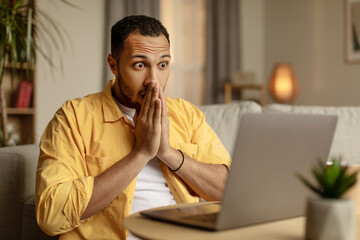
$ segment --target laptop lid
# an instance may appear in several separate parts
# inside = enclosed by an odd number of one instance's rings
[[[338,117],[333,116],[302,114],[271,113],[243,115],[240,125],[227,184],[222,203],[222,208],[217,220],[216,229],[222,229],[250,225],[305,215],[306,202],[309,192],[296,176],[296,172],[310,178],[310,168],[318,158],[327,161]]]
[[[222,203],[220,208],[216,203],[211,206],[204,203],[199,206],[183,207],[175,206],[164,209],[145,210],[141,212],[142,215],[159,220],[172,222],[209,229],[218,230],[244,226],[289,218],[304,215],[306,199],[309,192],[296,177],[297,172],[309,178],[309,168],[319,157],[327,161],[337,120],[336,116],[275,113],[249,113],[243,115],[239,127],[237,140],[232,157],[232,163]],[[219,211],[215,222],[195,221],[202,218],[191,218],[190,215],[204,215],[204,213],[213,213]]]

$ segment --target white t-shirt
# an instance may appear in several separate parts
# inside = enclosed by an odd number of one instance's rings
[[[162,172],[157,157],[148,162],[138,175],[135,190],[131,213],[134,213],[143,210],[151,208],[176,204],[176,202],[170,191],[168,187],[165,179]],[[134,126],[133,118],[135,114],[135,110],[127,107],[121,104],[114,98],[115,102],[116,102],[120,109],[124,114],[132,123]],[[129,233],[128,239],[138,239]]]

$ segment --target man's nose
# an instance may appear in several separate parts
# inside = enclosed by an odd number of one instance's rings
[[[156,68],[150,68],[150,70],[148,72],[145,80],[144,83],[145,86],[149,85],[152,82],[158,82],[158,73]]]

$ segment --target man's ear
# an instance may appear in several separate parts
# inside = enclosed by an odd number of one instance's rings
[[[116,76],[118,71],[117,70],[117,62],[115,58],[110,54],[108,54],[107,59],[109,66],[113,74]]]

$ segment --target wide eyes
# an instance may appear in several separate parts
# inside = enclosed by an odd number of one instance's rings
[[[146,65],[142,62],[137,62],[133,65],[135,69],[140,70],[144,68],[145,66]]]
[[[144,62],[137,62],[133,64],[133,68],[136,70],[143,70],[146,66]],[[168,66],[168,62],[166,61],[159,63],[158,66],[160,69],[165,70]]]
[[[160,68],[162,69],[166,69],[168,65],[168,63],[166,62],[161,62],[159,65]]]

